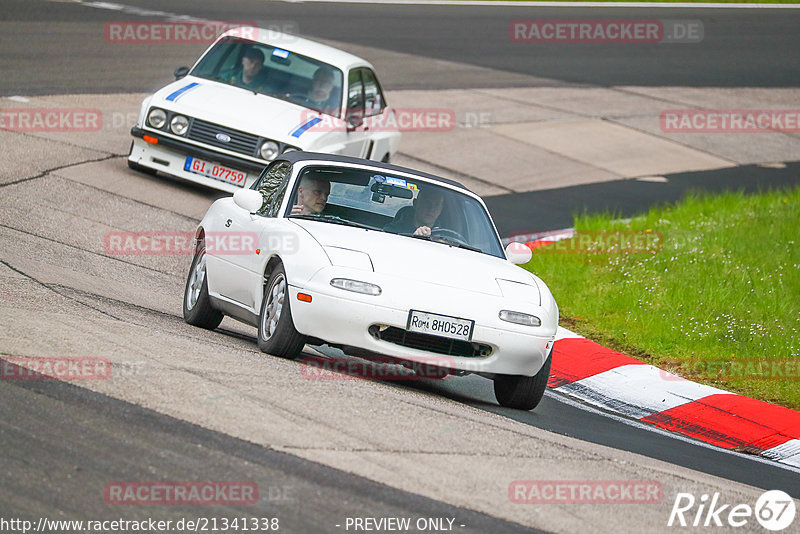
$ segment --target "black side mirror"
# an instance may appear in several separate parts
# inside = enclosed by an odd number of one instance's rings
[[[363,117],[359,114],[352,114],[348,113],[346,117],[347,127],[347,131],[352,131],[361,126],[364,122]]]
[[[178,80],[184,77],[188,74],[189,71],[189,67],[183,66],[182,66],[175,69],[174,74],[176,80]]]

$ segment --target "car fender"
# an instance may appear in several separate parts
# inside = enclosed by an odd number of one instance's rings
[[[321,245],[308,231],[286,219],[275,219],[274,222],[278,232],[287,232],[291,236],[295,238],[293,246],[265,255],[262,265],[265,285],[270,274],[270,262],[276,258],[283,264],[288,284],[302,289],[314,275],[322,269],[331,266],[331,261]],[[254,289],[253,300],[256,304],[256,311],[260,310],[263,294],[263,287]],[[260,242],[267,242],[271,229],[266,229],[260,236]]]

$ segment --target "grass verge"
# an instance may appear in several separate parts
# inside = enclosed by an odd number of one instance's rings
[[[570,240],[535,249],[531,262],[524,266],[544,279],[558,301],[563,325],[600,343],[689,379],[800,410],[800,188],[752,195],[732,192],[714,196],[695,192],[676,205],[654,208],[645,215],[628,220],[618,220],[609,215],[575,217],[577,236]]]

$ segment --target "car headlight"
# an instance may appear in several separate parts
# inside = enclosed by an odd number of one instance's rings
[[[170,122],[170,129],[174,134],[182,136],[187,132],[189,124],[188,120],[185,116],[181,115],[175,115]]]
[[[259,153],[262,158],[268,161],[272,161],[279,153],[279,148],[278,144],[273,141],[266,141],[260,146]]]
[[[157,108],[152,108],[148,115],[148,124],[154,128],[158,129],[162,129],[166,122],[167,117],[166,113],[162,110]]]
[[[541,321],[538,317],[528,314],[507,310],[501,310],[499,313],[499,318],[504,321],[517,324],[536,327],[541,326]]]
[[[356,280],[341,278],[335,278],[330,281],[331,286],[345,290],[364,294],[377,296],[381,294],[382,290],[378,285]]]

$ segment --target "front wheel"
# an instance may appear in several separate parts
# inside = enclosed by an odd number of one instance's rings
[[[285,358],[291,359],[297,356],[305,344],[305,337],[297,332],[293,323],[289,301],[289,289],[283,264],[278,264],[273,270],[267,284],[260,312],[258,334],[258,345],[260,350],[266,353]]]
[[[206,258],[205,249],[201,242],[196,250],[186,283],[183,304],[183,313],[185,321],[191,325],[213,330],[219,325],[224,317],[222,313],[212,307],[208,291],[208,286],[206,276]]]
[[[541,402],[549,378],[552,356],[552,349],[543,366],[538,373],[531,377],[515,375],[499,375],[494,380],[494,389],[497,400],[501,406],[529,411],[533,409]]]

